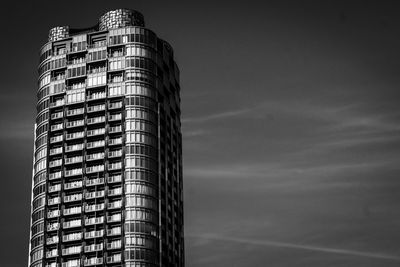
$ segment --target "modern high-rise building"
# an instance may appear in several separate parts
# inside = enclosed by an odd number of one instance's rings
[[[50,29],[48,41],[40,50],[40,56],[35,133],[29,267],[118,266],[137,267],[184,267],[182,167],[182,148],[180,126],[180,99],[179,70],[173,58],[173,51],[170,45],[144,26],[143,16],[138,11],[119,9],[105,13],[94,27],[82,29],[73,29],[66,26]]]

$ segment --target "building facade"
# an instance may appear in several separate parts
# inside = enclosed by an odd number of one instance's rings
[[[143,16],[138,12],[126,9],[120,9],[104,13],[96,26],[84,29],[70,29],[67,25],[50,29],[48,41],[40,50],[40,56],[35,133],[32,191],[32,206],[29,267],[122,266],[137,267],[184,266],[182,163],[182,148],[180,126],[180,99],[179,70],[173,58],[173,51],[170,45],[144,26]]]

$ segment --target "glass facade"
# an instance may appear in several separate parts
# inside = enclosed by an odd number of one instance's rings
[[[180,99],[179,70],[173,58],[173,52],[169,44],[156,36],[151,30],[144,28],[143,16],[135,10],[120,9],[108,12],[102,16],[96,26],[83,30],[74,30],[66,26],[50,29],[49,41],[41,49],[40,56],[35,134],[32,191],[32,207],[29,267],[119,266],[143,267],[170,266],[184,266],[182,166],[182,148],[180,126]]]

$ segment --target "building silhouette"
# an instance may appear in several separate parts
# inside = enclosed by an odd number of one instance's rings
[[[184,266],[182,167],[182,150],[180,126],[180,99],[179,70],[173,58],[173,51],[170,45],[144,26],[143,16],[138,11],[119,9],[105,13],[94,27],[83,29],[73,29],[66,26],[56,27],[50,30],[48,40],[40,50],[40,57],[35,130],[32,194],[32,207],[29,267],[119,266],[143,267],[170,266]]]

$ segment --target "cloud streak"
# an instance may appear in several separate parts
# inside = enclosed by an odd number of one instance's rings
[[[400,257],[398,256],[391,255],[380,253],[369,252],[352,250],[345,249],[331,248],[311,245],[297,244],[284,242],[265,240],[260,240],[245,238],[229,237],[220,235],[210,234],[203,235],[189,235],[189,237],[204,239],[208,240],[223,241],[231,242],[240,243],[251,245],[284,248],[289,249],[304,250],[313,252],[317,252],[335,254],[346,255],[350,256],[363,257],[375,259],[386,260],[400,262]]]

